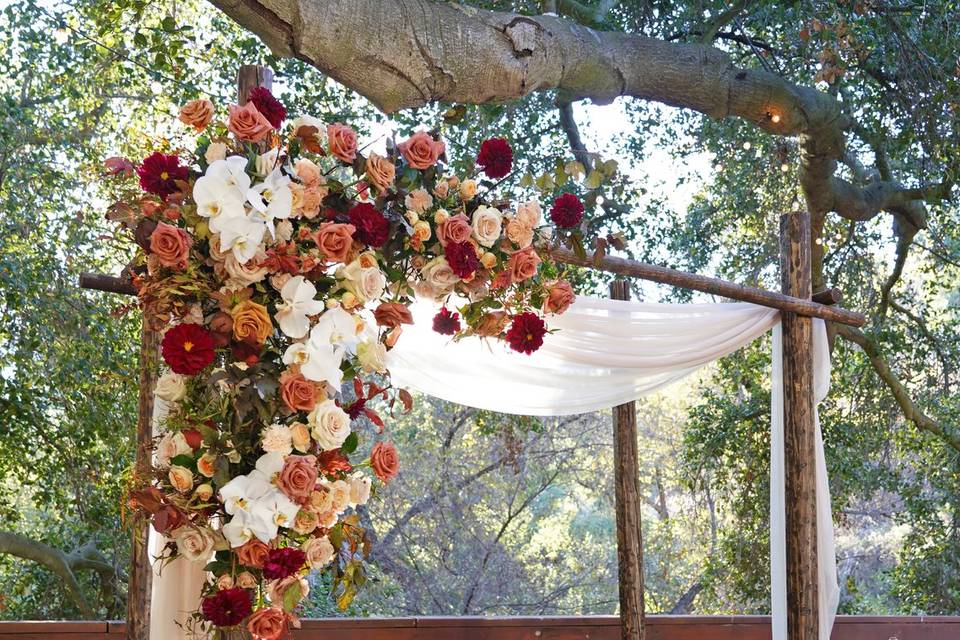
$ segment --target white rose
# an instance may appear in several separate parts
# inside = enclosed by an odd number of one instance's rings
[[[172,371],[168,371],[159,378],[156,385],[155,392],[158,397],[168,402],[179,402],[186,394],[186,390],[185,377]]]
[[[328,399],[316,405],[308,416],[308,420],[313,438],[317,441],[323,451],[339,448],[351,431],[350,426],[350,417],[332,400]]]
[[[479,206],[473,215],[472,226],[474,236],[481,245],[485,247],[491,247],[500,237],[502,230],[502,215],[500,211],[494,208],[486,206]]]
[[[385,370],[386,347],[382,342],[371,340],[358,343],[357,350],[357,357],[365,373],[383,373]]]
[[[179,554],[191,562],[211,559],[216,543],[216,538],[213,532],[206,528],[187,525],[178,528],[174,533],[174,540],[176,541]]]
[[[219,142],[212,142],[207,148],[204,155],[207,164],[211,164],[216,161],[225,159],[227,151],[227,145]]]
[[[241,264],[232,253],[227,254],[224,264],[225,269],[229,277],[228,284],[241,288],[254,284],[263,280],[269,272],[268,268],[258,266],[261,259],[265,257],[265,254],[259,254],[244,264]]]
[[[304,542],[301,549],[306,556],[306,561],[311,568],[315,569],[319,569],[329,564],[335,554],[335,550],[332,544],[327,537],[318,538],[314,537]]]
[[[366,504],[369,500],[371,488],[371,477],[360,474],[355,474],[350,477],[350,506],[354,506]]]
[[[275,452],[285,455],[292,453],[293,446],[292,437],[292,433],[289,427],[279,424],[272,424],[263,430],[261,438],[263,451],[270,453]]]

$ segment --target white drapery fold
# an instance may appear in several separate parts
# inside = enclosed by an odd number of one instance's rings
[[[513,352],[499,342],[466,339],[456,343],[430,329],[436,306],[422,301],[413,305],[414,325],[405,327],[402,337],[387,358],[393,384],[463,405],[511,414],[544,416],[586,413],[636,400],[686,376],[702,366],[731,353],[767,332],[774,329],[771,383],[771,484],[770,499],[771,605],[774,640],[786,640],[785,488],[784,484],[782,347],[778,311],[746,303],[702,304],[655,304],[580,297],[564,315],[549,318],[550,328],[558,331],[546,336],[542,349],[529,356]],[[152,638],[186,638],[186,634],[173,623],[197,608],[204,563],[189,563],[181,558],[153,575]],[[829,639],[839,598],[829,489],[820,426],[817,418],[815,459],[819,572],[820,638]],[[814,319],[814,372],[815,402],[820,402],[829,390],[830,364],[824,322]],[[158,539],[153,548],[159,551],[163,543]]]
[[[501,343],[468,339],[455,343],[431,330],[431,317],[437,311],[433,303],[419,302],[413,306],[414,321],[388,355],[388,364],[394,384],[460,404],[503,413],[544,416],[587,413],[635,400],[682,378],[697,369],[743,347],[770,329],[774,329],[771,380],[771,460],[770,523],[772,639],[786,640],[786,596],[783,372],[779,313],[775,310],[747,303],[697,304],[658,304],[580,297],[564,315],[549,318],[549,326],[558,332],[547,335],[540,350],[530,356],[513,352]],[[830,497],[819,418],[815,421],[815,459],[819,572],[818,587],[821,638],[829,639],[839,599]],[[819,403],[829,391],[830,361],[824,322],[814,319],[814,403]]]

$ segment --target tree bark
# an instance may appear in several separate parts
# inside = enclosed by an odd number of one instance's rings
[[[792,640],[819,640],[817,539],[816,532],[815,434],[814,424],[812,319],[789,312],[782,312],[783,382],[786,504],[787,639]],[[794,212],[781,216],[781,275],[784,294],[804,298],[811,297],[811,268],[810,215],[805,212]]]
[[[617,545],[621,631],[621,640],[640,640],[644,637],[645,615],[642,536],[637,439],[636,404],[631,402],[613,407],[614,445],[614,473],[616,508]],[[629,283],[624,280],[617,280],[610,284],[611,298],[619,300],[629,300]]]

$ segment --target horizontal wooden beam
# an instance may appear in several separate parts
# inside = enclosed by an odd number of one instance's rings
[[[860,328],[866,323],[866,317],[860,313],[818,303],[808,299],[803,299],[719,279],[612,256],[605,256],[597,263],[590,257],[581,258],[570,250],[560,248],[550,251],[553,259],[561,263],[597,269],[623,276],[632,277],[703,292],[807,316],[825,319]]]
[[[121,277],[103,274],[86,273],[82,273],[79,278],[79,284],[81,288],[102,291],[127,295],[136,295],[137,292],[130,279]]]

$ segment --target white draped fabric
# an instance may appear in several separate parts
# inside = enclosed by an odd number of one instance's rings
[[[731,353],[773,328],[770,539],[773,640],[786,640],[785,488],[784,483],[783,430],[784,413],[779,316],[775,310],[750,304],[652,304],[580,297],[564,315],[549,318],[549,326],[557,332],[546,336],[543,347],[531,356],[513,352],[498,342],[466,339],[456,343],[432,331],[431,320],[436,308],[425,301],[414,304],[414,326],[408,326],[387,360],[394,384],[467,406],[513,414],[546,416],[585,413],[632,401],[680,379],[704,365]],[[830,498],[819,421],[816,425],[816,471],[820,617],[820,637],[829,639],[840,593],[837,584]],[[169,624],[197,606],[198,566],[179,560],[154,577],[151,637],[175,638],[184,636]],[[824,399],[829,386],[830,365],[824,324],[816,320],[814,369],[816,402]]]

